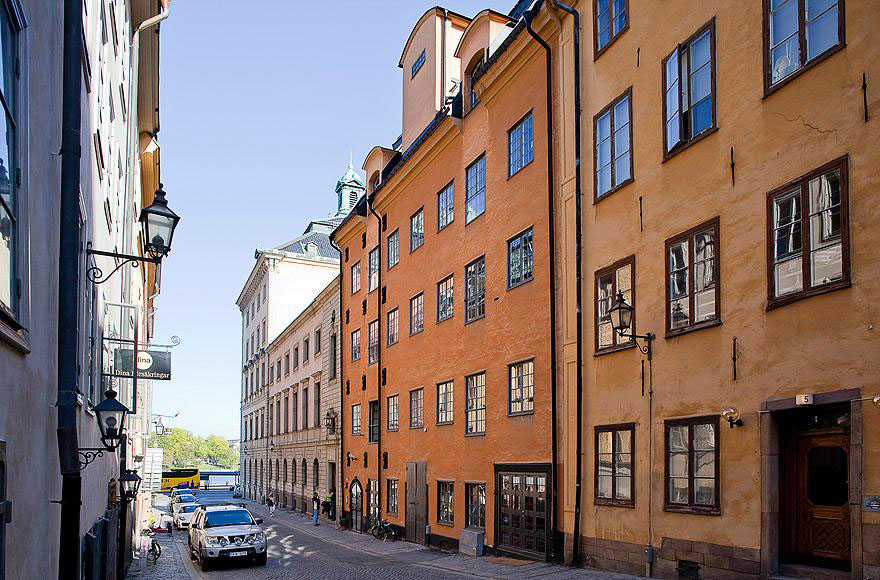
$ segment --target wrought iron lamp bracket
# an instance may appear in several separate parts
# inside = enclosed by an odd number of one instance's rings
[[[80,457],[79,462],[81,472],[84,469],[96,459],[111,451],[103,447],[98,448],[79,448],[78,452]]]
[[[136,268],[142,263],[160,264],[161,258],[146,257],[93,250],[90,241],[87,246],[87,255],[93,255],[111,257],[122,260],[109,274],[105,275],[102,269],[96,265],[89,267],[86,272],[86,276],[89,281],[96,285],[104,283],[108,280],[118,271],[127,264],[131,264]]]
[[[657,337],[652,333],[647,333],[644,335],[632,334],[628,334],[618,331],[618,335],[624,338],[632,338],[636,346],[642,354],[646,355],[648,360],[652,360],[652,341]],[[638,339],[644,340],[644,344],[639,344]]]

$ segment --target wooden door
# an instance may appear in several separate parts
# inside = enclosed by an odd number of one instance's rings
[[[427,509],[428,505],[427,498],[426,462],[408,462],[406,468],[406,506],[405,510],[406,532],[406,541],[423,544],[425,543],[425,530],[427,523]]]
[[[795,462],[796,480],[795,530],[794,539],[796,555],[806,563],[846,568],[850,561],[849,471],[849,435],[845,433],[828,433],[824,434],[802,434],[796,438]]]
[[[526,473],[512,472],[498,472],[495,486],[498,491],[496,541],[500,549],[534,558],[545,558],[549,540],[549,504],[547,494],[548,474],[539,472]]]
[[[356,479],[351,485],[350,490],[350,500],[349,504],[350,508],[351,524],[351,530],[358,532],[363,532],[363,495],[361,485]]]

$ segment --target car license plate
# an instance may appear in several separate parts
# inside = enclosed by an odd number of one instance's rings
[[[230,552],[229,555],[231,557],[241,556],[245,556],[247,555],[247,551],[233,551],[235,552]]]

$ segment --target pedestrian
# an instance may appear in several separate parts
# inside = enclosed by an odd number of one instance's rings
[[[316,490],[313,494],[312,502],[313,522],[314,527],[319,525],[318,521],[320,505],[320,499]]]
[[[275,511],[275,504],[274,495],[270,494],[267,500],[267,505],[269,509],[269,516],[273,518]]]
[[[330,491],[330,519],[335,521],[336,517],[336,491],[334,486]]]

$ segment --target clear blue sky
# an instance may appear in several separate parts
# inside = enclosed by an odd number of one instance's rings
[[[401,132],[401,70],[396,65],[412,25],[435,2],[415,0],[350,0],[314,3],[303,0],[187,0],[172,2],[170,18],[161,25],[160,95],[162,175],[170,206],[182,216],[169,257],[164,260],[154,342],[167,343],[171,335],[179,335],[183,343],[172,351],[172,381],[154,381],[154,413],[181,414],[170,425],[187,428],[201,435],[239,436],[240,384],[240,315],[234,303],[253,265],[254,247],[276,245],[301,233],[311,218],[326,216],[335,206],[334,184],[346,169],[351,149],[356,170],[374,144],[390,146]],[[449,0],[443,6],[471,17],[484,7],[507,13],[515,0]]]

